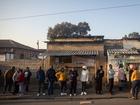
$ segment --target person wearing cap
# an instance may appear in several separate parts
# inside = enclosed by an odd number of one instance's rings
[[[81,75],[80,79],[82,84],[82,90],[81,95],[87,95],[86,89],[86,85],[89,80],[89,69],[88,71],[87,66],[83,66],[82,68]]]

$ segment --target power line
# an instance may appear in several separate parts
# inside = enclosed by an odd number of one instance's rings
[[[94,11],[105,10],[110,9],[121,8],[132,7],[136,6],[140,6],[140,4],[133,4],[129,5],[124,5],[118,6],[104,7],[102,8],[88,9],[79,10],[67,11],[54,13],[46,14],[35,15],[27,16],[20,17],[6,18],[1,18],[0,21],[14,20],[19,19],[23,19],[32,18],[39,17],[48,16],[57,15],[70,14],[74,13],[87,12]]]

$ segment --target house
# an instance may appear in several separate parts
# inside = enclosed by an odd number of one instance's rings
[[[0,61],[6,61],[14,59],[35,59],[37,57],[38,53],[38,52],[37,50],[33,48],[19,43],[12,40],[0,40]]]
[[[135,64],[139,64],[140,66],[140,52],[139,54],[138,50],[134,49],[128,49],[122,48],[124,49],[108,49],[107,52],[107,58],[108,56],[107,61],[108,66],[110,64],[114,65],[113,66],[114,71],[115,69],[115,81],[118,81],[118,76],[117,78],[119,66],[120,64],[123,65],[124,70],[126,74],[127,80],[130,80],[129,74],[131,67],[130,69],[130,65]]]
[[[47,56],[48,64],[48,68],[51,64],[52,65],[57,69],[61,67],[67,67],[69,71],[72,68],[78,69],[79,73],[83,65],[86,65],[94,77],[96,71],[100,65],[104,65],[103,66],[106,70],[106,59],[104,55],[104,36],[82,36],[78,37],[73,37],[69,38],[65,37],[60,37],[53,40],[48,41],[44,42],[47,43],[47,51],[46,53],[48,57]]]

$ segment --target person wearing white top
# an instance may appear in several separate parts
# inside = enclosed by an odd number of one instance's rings
[[[13,78],[14,86],[14,90],[13,94],[17,94],[19,91],[19,85],[18,80],[19,74],[19,70],[17,70],[13,75],[12,80]]]
[[[86,85],[89,80],[89,69],[88,71],[87,66],[83,66],[82,68],[81,75],[80,79],[82,84],[82,90],[81,95],[87,95],[86,89]]]
[[[125,80],[125,72],[123,68],[123,65],[121,64],[119,65],[118,74],[119,85],[119,89],[120,91],[124,90]]]
[[[108,76],[109,80],[109,92],[112,96],[113,92],[114,82],[114,78],[115,70],[114,72],[113,68],[111,64],[109,64]]]

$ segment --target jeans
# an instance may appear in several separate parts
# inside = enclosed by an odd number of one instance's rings
[[[62,93],[66,92],[67,88],[67,84],[66,81],[60,81],[61,87],[60,86],[61,92]]]
[[[136,81],[132,81],[132,96],[138,98],[138,96],[140,85],[140,80],[134,80]]]
[[[71,80],[70,85],[70,93],[71,95],[74,91],[74,94],[76,94],[77,82],[77,80]]]
[[[44,87],[45,89],[44,85],[44,81],[39,80],[38,83],[38,93],[42,93],[40,92],[44,93],[45,91]]]
[[[7,78],[9,79],[6,78],[5,88],[4,89],[4,94],[7,90],[8,87],[8,91],[11,92],[13,84],[13,82],[12,78]]]
[[[14,83],[14,94],[17,94],[19,91],[19,84],[16,80]]]
[[[110,94],[113,94],[114,80],[114,78],[110,78],[109,81],[109,90]]]
[[[50,80],[48,82],[48,95],[52,95],[53,93],[53,89],[54,81]]]
[[[24,94],[24,88],[25,90],[24,86],[24,82],[19,82],[19,92],[20,94]]]
[[[86,90],[86,82],[82,82],[82,92],[85,92]]]

